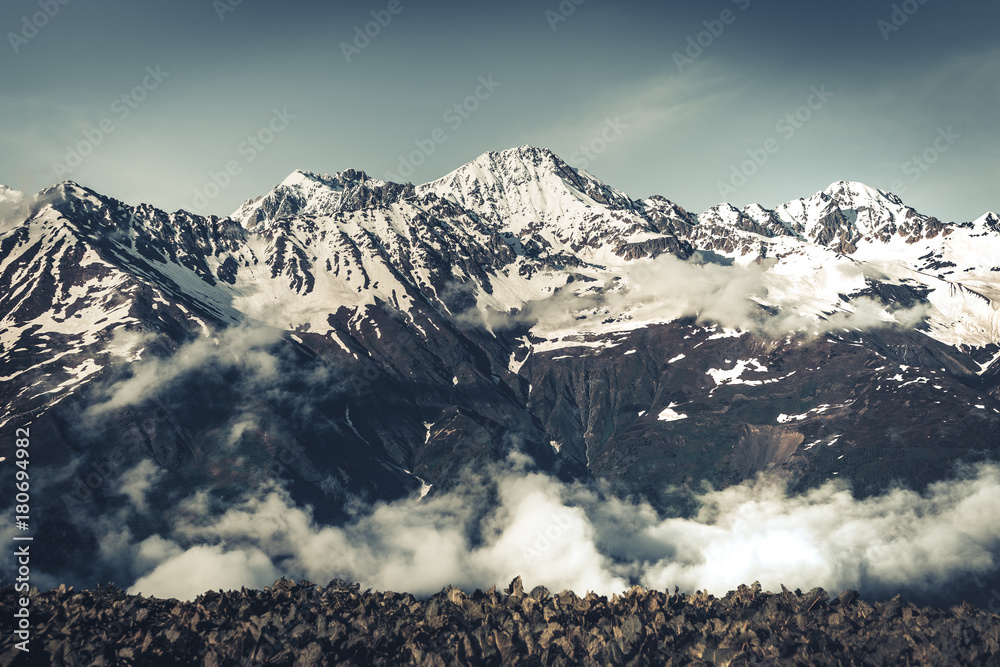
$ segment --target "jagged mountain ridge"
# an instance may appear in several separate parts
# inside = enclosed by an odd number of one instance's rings
[[[195,309],[188,324],[228,325],[247,317],[286,330],[336,333],[329,326],[330,302],[356,310],[382,302],[403,313],[423,301],[445,313],[456,315],[471,307],[506,312],[565,287],[575,271],[592,280],[600,277],[605,267],[669,253],[687,259],[695,250],[716,252],[743,263],[804,253],[814,264],[846,255],[873,256],[895,245],[930,248],[907,268],[916,273],[952,268],[954,253],[931,245],[950,236],[963,236],[962,252],[973,238],[997,235],[996,214],[989,213],[973,223],[944,223],[908,208],[896,196],[855,183],[839,182],[809,198],[788,203],[770,211],[756,204],[741,211],[723,203],[697,216],[658,196],[639,202],[571,167],[547,150],[523,147],[485,155],[439,180],[417,187],[384,183],[352,169],[333,176],[296,172],[265,196],[248,202],[227,219],[163,213],[147,206],[129,207],[68,182],[39,194],[32,216],[4,238],[5,282],[4,357],[17,349],[15,336],[33,330],[31,313],[13,301],[18,292],[12,266],[37,279],[32,291],[48,291],[45,280],[59,261],[91,261],[102,281],[115,283],[115,298],[100,291],[66,304],[54,298],[46,311],[95,312],[94,322],[123,311],[120,301],[125,290],[151,290],[143,307],[153,309],[150,299],[170,298]],[[977,266],[964,272],[974,286],[945,279],[953,270],[926,277],[929,284],[947,283],[942,310],[956,311],[955,300],[991,303],[994,295],[983,274],[998,267]],[[989,324],[968,341],[939,336],[947,342],[983,347],[998,342],[996,319],[983,314]],[[43,243],[50,246],[49,258],[28,270],[30,253],[38,253]],[[20,204],[24,197],[6,188],[3,200]],[[116,326],[141,321],[141,317],[116,321],[114,316],[105,319]],[[87,331],[65,331],[86,341]],[[30,249],[12,261],[22,245]]]
[[[992,212],[970,223],[946,223],[912,210],[891,194],[846,181],[773,209],[719,205],[697,216],[663,197],[633,199],[542,149],[523,147],[485,155],[436,181],[422,185],[385,183],[353,170],[331,176],[299,171],[224,219],[131,206],[67,181],[30,198],[9,195],[20,211],[0,235],[0,332],[5,426],[34,422],[50,442],[38,465],[64,467],[80,456],[98,461],[114,450],[128,466],[150,456],[176,477],[162,503],[205,488],[222,495],[251,487],[275,459],[299,501],[323,506],[333,519],[352,498],[389,498],[443,486],[464,466],[523,448],[543,467],[573,477],[598,476],[623,493],[641,492],[662,508],[679,508],[699,479],[725,486],[764,472],[782,472],[808,486],[841,474],[872,493],[898,479],[918,486],[936,480],[956,459],[991,457],[997,448],[1000,273],[1000,222]],[[692,265],[764,268],[760,312],[793,312],[809,324],[782,336],[732,328],[618,299],[657,278],[648,269],[671,257]],[[246,324],[272,332],[264,348],[285,375],[276,398],[253,387],[244,368],[217,361],[161,386],[154,395],[112,408],[97,427],[81,430],[81,416],[115,384],[152,359],[170,360],[198,339]],[[891,321],[895,310],[919,306],[927,311],[918,324],[894,327],[828,325],[859,310],[865,298],[881,304],[878,318]],[[51,535],[76,535],[79,526],[61,524]],[[92,503],[115,503],[111,487]]]

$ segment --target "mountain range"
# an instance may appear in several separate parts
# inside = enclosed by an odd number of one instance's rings
[[[763,475],[805,490],[842,477],[863,497],[900,485],[921,489],[948,476],[957,464],[996,459],[1000,429],[1000,216],[989,211],[974,221],[948,222],[920,213],[890,193],[847,180],[778,207],[717,205],[698,215],[659,195],[637,200],[541,148],[526,146],[481,156],[438,180],[420,185],[384,182],[352,169],[331,175],[299,171],[223,218],[128,204],[67,181],[30,196],[0,187],[0,426],[32,428],[34,472],[48,471],[36,487],[38,539],[52,546],[42,566],[51,573],[92,559],[104,547],[84,518],[113,515],[129,503],[164,509],[128,520],[135,535],[154,534],[167,523],[166,511],[197,492],[218,505],[276,480],[322,521],[343,521],[362,504],[438,493],[456,484],[466,470],[524,453],[538,468],[567,480],[597,480],[612,494],[643,497],[662,513],[690,514],[698,490],[727,487]]]

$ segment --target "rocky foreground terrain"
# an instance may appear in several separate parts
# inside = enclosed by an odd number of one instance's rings
[[[635,589],[611,598],[589,594],[582,598],[571,592],[553,594],[541,586],[526,592],[519,577],[504,591],[465,593],[453,587],[422,601],[408,594],[366,591],[337,580],[324,587],[282,579],[268,589],[208,593],[191,602],[132,596],[115,587],[78,591],[66,587],[33,593],[31,653],[18,652],[9,633],[0,638],[0,664],[7,665],[323,665],[339,664],[498,665],[611,665],[1000,665],[1000,617],[966,604],[947,610],[920,608],[899,599],[869,604],[851,590],[832,598],[825,590],[762,592],[759,585],[743,586],[721,598]],[[0,614],[10,619],[16,601],[12,586],[0,591]]]

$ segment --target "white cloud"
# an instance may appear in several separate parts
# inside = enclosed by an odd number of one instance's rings
[[[828,266],[806,269],[799,267],[790,273],[787,267],[769,262],[747,265],[725,265],[704,261],[698,256],[686,261],[670,255],[663,255],[653,260],[636,263],[613,270],[601,287],[587,286],[578,292],[568,289],[546,299],[530,303],[514,320],[536,325],[535,333],[547,337],[606,328],[602,321],[613,318],[629,326],[642,322],[662,322],[693,316],[701,323],[716,323],[728,328],[754,332],[764,336],[780,338],[792,333],[811,335],[846,329],[865,330],[895,326],[914,327],[930,312],[930,305],[919,304],[911,308],[892,310],[870,297],[859,297],[845,303],[839,295],[865,287],[865,278],[860,268],[847,260]],[[493,316],[485,323],[496,328],[499,316]],[[762,304],[771,307],[774,315],[764,310]]]
[[[225,551],[221,545],[208,546],[196,546],[164,562],[148,575],[139,579],[131,589],[136,592],[166,598],[192,599],[209,590],[230,590],[245,586],[259,588],[271,585],[280,575],[267,555],[256,549]]]
[[[322,583],[340,577],[364,586],[427,595],[453,584],[469,589],[504,584],[520,574],[529,585],[543,584],[554,590],[619,592],[632,583],[662,589],[676,585],[687,591],[702,589],[719,594],[758,579],[766,588],[821,586],[832,591],[855,587],[874,594],[902,589],[939,590],[959,576],[997,570],[1000,533],[993,511],[1000,502],[1000,467],[988,464],[966,471],[963,477],[931,486],[924,495],[901,489],[860,501],[842,484],[831,483],[802,495],[792,495],[774,484],[749,483],[702,495],[700,513],[689,519],[658,517],[649,505],[605,497],[579,484],[565,484],[544,474],[527,472],[516,462],[492,475],[497,491],[495,503],[488,502],[482,480],[421,500],[409,499],[375,505],[370,512],[341,527],[317,526],[309,511],[295,506],[284,491],[276,488],[201,523],[178,523],[170,537],[144,541],[138,550],[150,570],[129,589],[155,595],[189,597],[208,589],[267,585],[280,576],[303,577]],[[194,544],[183,551],[176,544]]]
[[[143,459],[134,467],[124,472],[118,481],[118,492],[128,497],[138,511],[143,512],[147,511],[146,495],[151,488],[157,483],[163,474],[163,470],[150,459]]]
[[[156,357],[145,354],[141,360],[130,365],[131,376],[104,389],[102,400],[89,408],[89,416],[99,416],[109,411],[141,402],[153,396],[163,387],[183,374],[215,364],[222,364],[241,367],[257,381],[265,382],[277,378],[278,359],[267,349],[280,339],[281,332],[267,327],[242,326],[223,330],[212,336],[202,336],[184,345],[167,357]]]

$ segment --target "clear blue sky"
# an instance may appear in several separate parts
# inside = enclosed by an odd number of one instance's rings
[[[768,206],[818,191],[837,179],[859,180],[884,189],[905,187],[904,199],[922,211],[945,219],[968,220],[1000,205],[997,155],[1000,148],[1000,3],[974,0],[912,0],[896,3],[853,0],[847,2],[724,0],[675,3],[597,0],[560,0],[448,3],[425,0],[347,2],[232,0],[6,0],[0,8],[0,182],[31,191],[67,178],[130,202],[146,201],[168,210],[193,209],[194,194],[232,161],[238,170],[201,210],[226,215],[246,198],[265,193],[295,168],[331,173],[353,167],[383,179],[423,142],[425,148],[409,180],[419,183],[439,177],[485,151],[529,144],[547,147],[633,196],[664,195],[697,213],[725,198],[740,206],[756,200]],[[343,49],[370,20],[374,10],[386,24],[348,60]],[[609,119],[619,121],[602,153],[591,158],[578,151],[602,136]],[[744,183],[731,170],[749,158],[748,151],[767,158]],[[68,175],[54,173],[81,142],[93,148]],[[678,64],[675,54],[687,51],[690,38],[704,45],[689,52],[696,57]],[[461,115],[452,108],[478,91],[483,100],[469,100]],[[911,159],[927,151],[935,163],[919,166]],[[490,77],[500,85],[489,94],[479,81]],[[832,93],[825,101],[810,96],[812,87]],[[295,118],[271,121],[275,107]],[[741,184],[723,197],[718,183]],[[281,128],[271,138],[263,128]]]

